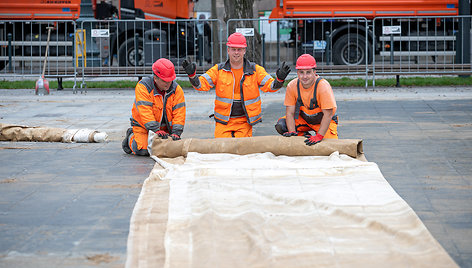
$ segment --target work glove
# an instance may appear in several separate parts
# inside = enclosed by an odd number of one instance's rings
[[[283,82],[286,78],[288,74],[289,74],[291,70],[289,66],[284,63],[286,62],[283,62],[281,67],[278,68],[276,72],[276,76],[278,81]]]
[[[163,139],[167,139],[169,135],[168,133],[162,130],[158,130],[160,131],[155,132],[157,136]]]
[[[179,140],[181,140],[180,136],[177,134],[172,134],[170,135],[171,137],[174,141]]]
[[[308,138],[303,142],[307,143],[305,144],[309,146],[319,143],[324,137],[324,136],[320,134],[316,134],[315,136],[312,136]]]
[[[299,134],[295,131],[289,132],[288,131],[282,134],[284,137],[296,136]]]
[[[182,66],[189,77],[192,77],[196,75],[196,64],[185,59],[182,63]]]

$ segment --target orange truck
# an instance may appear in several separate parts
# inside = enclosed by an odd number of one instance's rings
[[[386,42],[391,37],[384,34],[383,26],[399,26],[400,33],[395,38],[395,48],[404,52],[416,53],[435,50],[435,51],[451,49],[453,42],[443,42],[442,47],[438,47],[429,32],[439,29],[442,36],[437,40],[444,40],[444,35],[453,36],[458,29],[457,23],[450,23],[451,18],[441,18],[436,16],[459,16],[459,0],[323,0],[276,0],[276,6],[272,11],[270,18],[275,19],[293,19],[290,36],[291,45],[297,46],[299,54],[305,52],[312,53],[319,58],[323,58],[327,51],[325,45],[329,45],[332,63],[340,65],[357,65],[372,62],[372,43],[379,44],[375,49],[376,54],[389,48],[390,44]],[[417,42],[405,42],[408,36],[416,36]],[[359,23],[349,18],[365,18]],[[429,39],[420,40],[422,36],[429,36]],[[318,20],[311,20],[307,18],[322,18]],[[421,17],[414,19],[405,17]],[[382,17],[390,19],[381,20]],[[375,34],[373,31],[375,23]]]
[[[189,19],[193,14],[194,0],[117,0],[113,1],[93,0],[1,0],[0,5],[0,29],[0,41],[2,41],[1,56],[7,54],[5,44],[9,33],[18,44],[24,41],[44,41],[47,36],[46,25],[30,27],[23,21],[72,20],[77,22],[77,28],[81,28],[80,19],[98,19],[103,25],[103,20],[111,21],[116,19],[125,20],[152,20],[156,22],[143,24],[130,22],[117,24],[109,23],[110,27],[116,27],[110,30],[110,55],[118,55],[122,60],[118,61],[121,66],[143,65],[143,60],[137,63],[126,60],[137,52],[142,54],[144,33],[155,28],[162,29],[166,37],[166,47],[172,48],[168,51],[170,56],[176,56],[183,57],[185,53],[194,54],[194,25],[190,22],[178,25],[174,22],[165,20],[182,19]],[[50,56],[73,55],[72,47],[69,48],[54,46],[54,42],[74,41],[74,28],[71,24],[61,23],[51,35]],[[39,56],[45,53],[37,47],[28,46],[22,47],[14,46],[15,56]],[[138,34],[138,50],[133,45]],[[0,66],[6,63],[0,61]]]

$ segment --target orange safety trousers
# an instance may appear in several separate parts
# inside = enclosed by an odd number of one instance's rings
[[[234,137],[238,138],[243,137],[252,137],[252,127],[247,121],[247,117],[240,117],[236,118],[230,118],[227,125],[216,122],[215,125],[215,133],[214,131],[215,138],[229,138]]]
[[[137,126],[132,126],[133,132],[134,133],[130,135],[129,140],[129,146],[132,151],[133,154],[138,155],[146,154],[147,152],[148,140],[148,131],[145,129]]]
[[[306,132],[313,130],[317,133],[320,127],[320,124],[314,124],[316,125],[308,124],[300,115],[299,118],[295,120],[295,124],[296,132],[297,130],[299,136],[303,136],[305,131]],[[331,120],[330,124],[326,133],[323,138],[332,139],[338,139],[337,124],[334,120]],[[284,116],[279,119],[285,119],[286,121],[286,116]]]

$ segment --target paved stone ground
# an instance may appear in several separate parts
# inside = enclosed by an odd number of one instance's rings
[[[38,143],[22,142],[0,142],[0,267],[123,267],[126,257],[126,245],[130,218],[142,184],[154,164],[152,158],[128,156],[121,151],[121,141],[128,126],[131,104],[134,98],[133,90],[90,90],[85,94],[74,94],[69,90],[58,92],[54,91],[48,96],[35,96],[32,90],[0,90],[0,122],[4,123],[71,128],[91,128],[108,132],[109,143],[90,144]],[[413,208],[434,236],[461,267],[472,267],[472,88],[415,88],[399,89],[391,88],[381,90],[343,89],[335,91],[340,119],[339,131],[341,138],[362,138],[367,159],[378,164],[384,176],[401,197]],[[207,115],[211,113],[214,93],[202,93],[186,89],[187,109],[187,122],[183,137],[211,138],[213,134],[214,125]],[[255,127],[254,135],[275,135],[274,124],[283,113],[283,92],[263,95],[264,121]]]

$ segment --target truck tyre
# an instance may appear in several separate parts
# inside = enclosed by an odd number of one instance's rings
[[[354,65],[365,64],[368,58],[368,63],[372,63],[372,55],[368,52],[372,49],[368,47],[366,52],[365,36],[360,35],[350,33],[352,34],[346,34],[342,36],[334,43],[333,48],[333,61],[335,65]]]
[[[118,54],[119,56],[119,65],[121,66],[143,66],[144,64],[144,55],[143,42],[143,38],[139,37],[138,40],[138,48],[137,50],[135,49],[134,38],[130,38],[120,45]],[[136,56],[136,52],[138,52],[138,64],[136,65],[136,61],[135,56]]]

